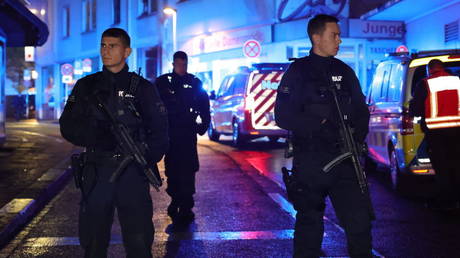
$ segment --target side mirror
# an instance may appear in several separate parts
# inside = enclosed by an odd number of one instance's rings
[[[216,99],[216,95],[214,90],[210,91],[210,92],[209,96],[210,100],[215,100]]]

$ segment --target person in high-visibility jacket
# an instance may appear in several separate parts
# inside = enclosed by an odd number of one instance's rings
[[[413,98],[410,102],[409,110],[411,115],[421,117],[421,126],[426,138],[430,160],[436,174],[437,188],[437,194],[434,202],[430,205],[434,208],[445,209],[458,208],[460,197],[460,170],[456,161],[460,156],[460,144],[458,136],[460,132],[460,78],[447,72],[442,61],[438,59],[432,59],[428,64],[428,72],[429,76],[421,81],[416,87]]]

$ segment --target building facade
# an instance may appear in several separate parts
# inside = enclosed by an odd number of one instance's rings
[[[349,18],[349,0],[308,1],[304,0],[270,0],[258,1],[234,0],[48,0],[47,4],[50,39],[44,46],[38,49],[36,63],[38,71],[36,105],[38,119],[57,119],[60,115],[66,99],[77,79],[88,74],[100,70],[99,43],[102,32],[109,27],[119,27],[127,30],[131,37],[133,52],[128,60],[130,70],[135,71],[141,68],[143,76],[153,81],[160,74],[171,71],[172,54],[177,50],[183,50],[189,54],[189,71],[201,78],[207,90],[217,90],[223,77],[242,66],[265,62],[287,63],[288,59],[308,55],[311,45],[306,32],[307,20],[318,13],[327,13],[337,16],[341,21],[343,43],[339,52],[338,57],[351,66],[355,71],[365,91],[374,68],[386,53],[394,51],[404,40],[403,22],[365,21]],[[376,32],[370,31],[369,26],[379,26],[387,29]],[[170,7],[170,16],[162,12],[166,7]]]
[[[460,11],[460,0],[432,0],[428,1],[406,0],[391,0],[381,7],[371,11],[361,17],[362,19],[371,20],[382,20],[403,22],[406,29],[406,35],[403,41],[411,52],[432,50],[457,49],[460,47],[460,36],[459,26],[460,18],[458,14]]]

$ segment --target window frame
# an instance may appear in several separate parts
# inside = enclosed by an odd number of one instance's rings
[[[112,0],[112,23],[113,25],[120,24],[121,22],[121,0]]]
[[[82,0],[82,31],[83,33],[95,31],[97,27],[97,0]]]
[[[63,38],[69,38],[70,36],[70,28],[71,30],[70,21],[71,21],[70,16],[70,7],[67,5],[66,5],[62,7],[62,25],[61,34]]]

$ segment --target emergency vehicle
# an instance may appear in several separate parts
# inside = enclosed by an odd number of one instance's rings
[[[283,75],[289,64],[287,63],[262,63],[260,64],[254,64],[252,68],[243,67],[239,69],[239,72],[224,77],[217,94],[211,94],[211,122],[208,131],[208,135],[211,140],[215,141],[219,140],[220,135],[231,135],[233,146],[239,146],[252,139],[267,136],[272,142],[276,142],[280,137],[286,137],[287,131],[278,127],[275,123],[274,114],[274,108],[277,89]]]
[[[420,118],[411,118],[408,112],[409,102],[412,98],[415,88],[427,75],[427,63],[433,59],[439,59],[444,62],[448,72],[460,77],[460,50],[441,50],[439,51],[427,51],[410,54],[406,53],[398,53],[390,54],[388,58],[378,65],[375,72],[367,94],[367,101],[371,115],[367,140],[369,151],[369,161],[385,165],[389,167],[391,182],[395,190],[403,190],[403,185],[413,176],[429,176],[435,173],[431,166],[423,133],[420,124]]]

